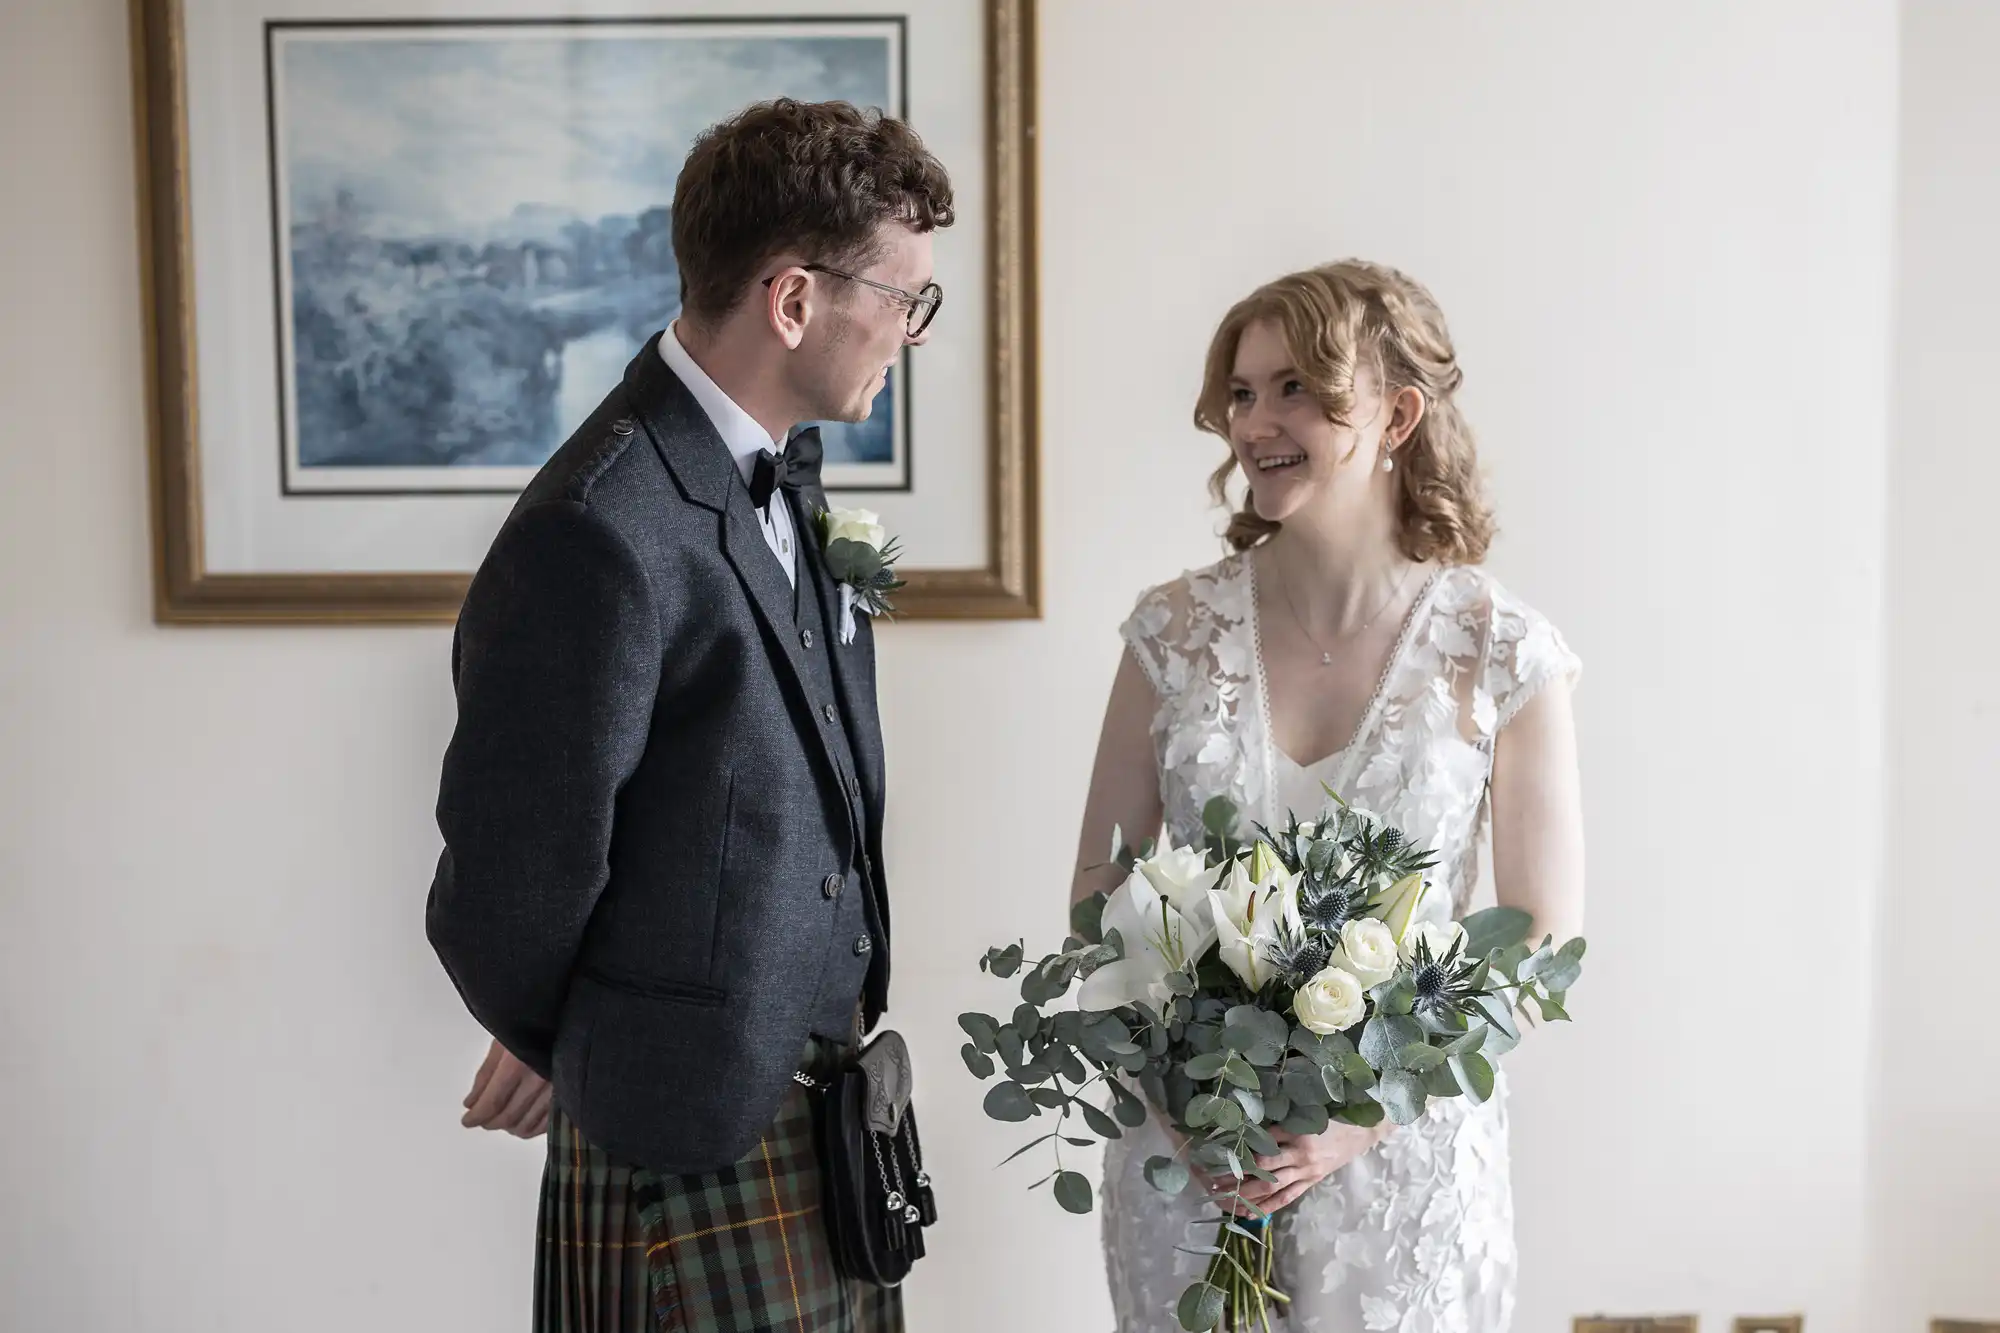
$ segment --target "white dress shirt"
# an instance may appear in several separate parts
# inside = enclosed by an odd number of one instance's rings
[[[784,441],[774,441],[754,419],[737,404],[698,366],[679,341],[676,321],[659,340],[658,346],[665,364],[691,392],[730,451],[747,486],[752,479],[758,454],[765,449],[782,452]],[[763,535],[791,583],[796,586],[796,537],[790,506],[779,491],[759,514]]]

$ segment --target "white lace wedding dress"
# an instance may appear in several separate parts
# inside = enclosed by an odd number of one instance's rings
[[[1122,631],[1159,697],[1153,729],[1167,828],[1181,845],[1201,838],[1201,809],[1216,794],[1233,799],[1244,818],[1276,826],[1290,810],[1309,820],[1326,804],[1321,782],[1438,851],[1436,914],[1463,916],[1477,880],[1494,738],[1547,681],[1576,675],[1579,664],[1552,626],[1475,567],[1435,571],[1413,605],[1369,706],[1347,747],[1303,768],[1271,740],[1253,558],[1241,553],[1143,595]],[[1504,1075],[1496,1096],[1481,1108],[1460,1099],[1434,1101],[1426,1116],[1310,1190],[1275,1222],[1276,1286],[1291,1296],[1287,1333],[1505,1333],[1512,1315],[1516,1269]],[[1212,1232],[1194,1222],[1215,1212],[1196,1195],[1163,1196],[1142,1178],[1146,1158],[1173,1150],[1154,1119],[1108,1148],[1102,1197],[1107,1270],[1120,1333],[1153,1333],[1178,1328],[1173,1304],[1206,1261],[1175,1246],[1212,1243]]]

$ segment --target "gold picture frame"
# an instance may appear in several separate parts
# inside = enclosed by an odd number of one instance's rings
[[[1782,1316],[1740,1316],[1734,1319],[1732,1333],[1804,1333],[1804,1315],[1794,1314]]]
[[[1573,1333],[1698,1333],[1698,1318],[1692,1315],[1662,1316],[1610,1316],[1609,1315],[1577,1316],[1573,1323]]]
[[[1953,1319],[1937,1318],[1931,1322],[1930,1333],[2000,1333],[2000,1321],[1969,1321]]]
[[[455,618],[471,573],[242,573],[211,570],[204,555],[204,506],[193,285],[194,273],[184,0],[130,0],[143,291],[147,313],[146,364],[156,620],[162,623],[448,623]],[[899,619],[1033,619],[1041,614],[1037,353],[1036,0],[977,0],[983,10],[986,170],[988,393],[986,484],[987,547],[983,566],[945,569],[901,568],[908,585],[895,598]]]

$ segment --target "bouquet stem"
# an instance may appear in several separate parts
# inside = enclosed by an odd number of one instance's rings
[[[1218,1328],[1221,1333],[1272,1333],[1273,1303],[1289,1305],[1289,1297],[1271,1285],[1274,1250],[1270,1217],[1250,1219],[1226,1218],[1218,1225],[1216,1244],[1220,1252],[1211,1259],[1205,1280],[1224,1293],[1223,1315]]]

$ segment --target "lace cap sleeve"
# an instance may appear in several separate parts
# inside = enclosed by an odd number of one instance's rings
[[[1496,585],[1492,589],[1491,633],[1484,675],[1484,689],[1494,708],[1492,732],[1503,729],[1548,683],[1561,678],[1573,688],[1581,677],[1582,663],[1552,622]]]
[[[1163,697],[1167,695],[1171,650],[1167,636],[1168,629],[1177,619],[1175,585],[1169,584],[1153,588],[1141,595],[1131,613],[1121,626],[1121,635],[1157,694]]]

